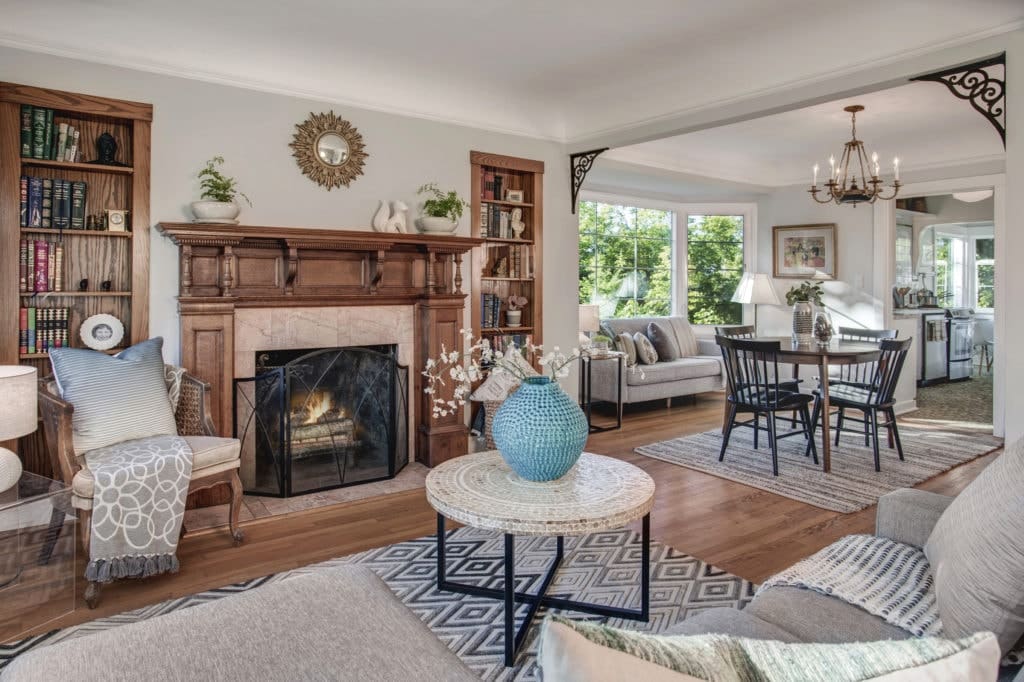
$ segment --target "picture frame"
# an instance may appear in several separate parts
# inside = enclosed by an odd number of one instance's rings
[[[120,320],[110,314],[96,314],[83,321],[79,331],[80,338],[87,347],[99,351],[106,351],[117,347],[124,338],[124,326]]]
[[[519,203],[523,203],[525,199],[524,190],[515,190],[509,189],[505,191],[505,201]]]
[[[838,274],[837,225],[833,223],[772,226],[773,277],[802,279],[819,278],[836,279]]]

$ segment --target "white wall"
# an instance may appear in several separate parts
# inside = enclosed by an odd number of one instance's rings
[[[1006,352],[1007,348],[1013,343],[1014,350],[1024,336],[1024,317],[1020,310],[1020,296],[1024,289],[1024,267],[1019,266],[1024,260],[1024,117],[1020,112],[1024,111],[1024,31],[1016,31],[1008,36],[1006,48],[1006,97],[1007,125],[1006,148],[1006,196],[1005,209],[1006,223],[1002,262],[1016,266],[997,268],[997,288],[1002,280],[1003,288],[1009,295],[1007,314],[997,317],[996,343],[1002,346],[1005,365],[999,366],[999,354],[997,350],[997,378],[995,389],[998,393],[1005,387],[1014,387],[1005,391],[1006,441],[1011,443],[1024,436],[1024,393],[1018,388],[1024,385],[1024,360],[1019,352]],[[999,254],[997,242],[997,259]]]
[[[254,207],[243,206],[242,220],[245,224],[367,230],[379,199],[403,199],[411,208],[417,205],[415,191],[422,183],[435,181],[443,188],[455,188],[468,199],[470,187],[469,151],[473,149],[543,160],[546,165],[544,227],[545,333],[547,344],[574,345],[577,323],[576,302],[576,270],[565,266],[565,260],[577,258],[576,222],[569,212],[567,158],[560,144],[366,110],[84,62],[0,47],[0,80],[153,103],[151,219],[155,222],[189,220],[188,203],[198,198],[195,172],[214,154],[227,159],[225,169],[253,201]],[[349,120],[361,132],[369,155],[362,175],[348,187],[327,191],[302,175],[289,149],[295,125],[314,112],[331,110]],[[154,230],[152,234],[151,334],[164,336],[168,360],[177,360],[179,350],[179,325],[176,309],[178,270],[176,247]],[[460,221],[459,234],[469,235],[469,214]]]

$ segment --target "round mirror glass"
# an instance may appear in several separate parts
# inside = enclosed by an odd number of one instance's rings
[[[349,144],[340,134],[332,132],[323,133],[317,140],[316,145],[316,150],[318,158],[325,164],[329,166],[335,167],[343,165],[349,159],[350,149]]]

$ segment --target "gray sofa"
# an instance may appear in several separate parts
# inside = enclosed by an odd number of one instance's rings
[[[624,367],[622,373],[622,400],[625,404],[683,396],[723,389],[725,380],[720,351],[713,340],[696,339],[696,354],[666,362],[660,361],[652,365],[641,365],[632,369]],[[652,322],[664,323],[667,327],[677,329],[681,347],[692,341],[692,332],[687,321],[681,317],[639,317],[637,318],[609,319],[602,321],[603,332],[614,339],[621,333],[647,333],[648,325]],[[618,362],[594,362],[592,370],[592,400],[615,402],[618,378],[615,374]]]

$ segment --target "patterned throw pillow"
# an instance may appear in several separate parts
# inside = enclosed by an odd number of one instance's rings
[[[503,371],[493,371],[488,374],[487,379],[471,394],[470,399],[476,401],[504,401],[508,395],[519,387],[521,381],[513,372]],[[508,361],[516,366],[527,376],[536,376],[537,372],[519,352],[508,356]]]
[[[655,364],[659,359],[658,353],[650,340],[641,332],[636,332],[633,336],[639,363],[649,365]]]
[[[656,322],[650,322],[647,328],[647,334],[657,352],[660,361],[672,361],[680,358],[680,350],[677,343],[675,332],[666,325]]]
[[[627,366],[632,367],[636,365],[638,360],[636,346],[632,336],[626,332],[615,336],[615,346],[618,351],[626,354],[626,362]]]
[[[720,635],[672,636],[653,635],[550,615],[544,622],[538,659],[545,679],[557,679],[563,682],[602,682],[623,679],[654,679],[663,682],[697,679],[718,682],[745,680],[801,680],[809,682],[850,682],[879,678],[892,682],[911,682],[917,680],[962,680],[970,682],[990,681],[997,677],[1000,653],[995,636],[985,631],[956,641],[936,638],[917,638],[846,644],[785,643]],[[628,674],[621,653],[637,658],[636,674]],[[655,664],[643,668],[639,663]]]
[[[162,354],[162,338],[158,337],[135,345],[114,356],[92,350],[65,348],[51,349],[50,359],[55,379],[62,398],[74,406],[72,422],[74,448],[78,456],[90,450],[125,441],[159,435],[177,435],[177,428],[165,378]]]

